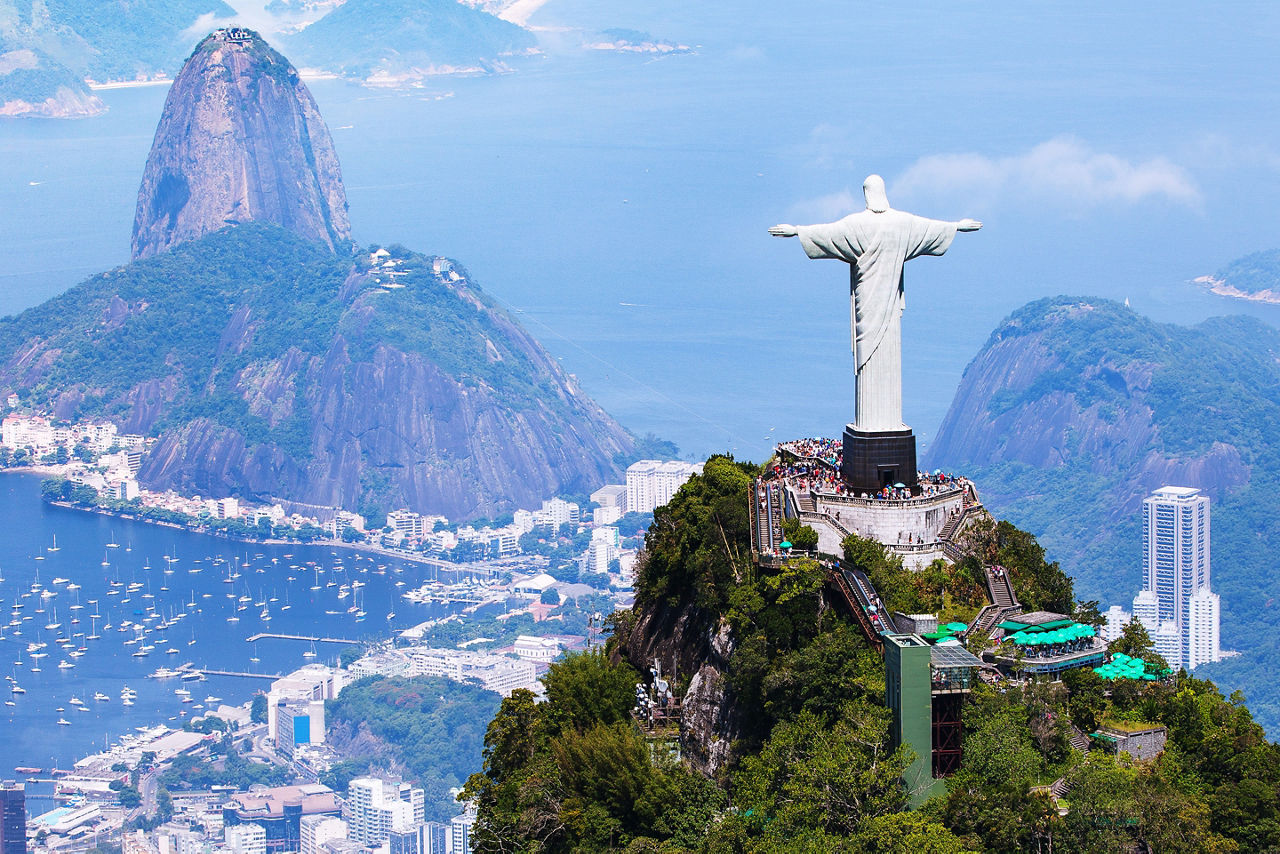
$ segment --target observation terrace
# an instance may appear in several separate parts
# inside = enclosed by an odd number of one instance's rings
[[[918,571],[939,558],[955,562],[963,556],[952,541],[967,523],[984,512],[974,485],[967,479],[940,472],[919,472],[919,484],[913,491],[900,484],[873,495],[849,491],[840,474],[843,450],[839,439],[801,439],[777,444],[772,469],[765,474],[766,481],[782,485],[787,516],[796,517],[819,533],[818,551],[839,556],[841,540],[851,534],[877,541],[903,558],[904,566]]]

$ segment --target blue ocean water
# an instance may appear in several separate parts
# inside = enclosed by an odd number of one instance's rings
[[[456,258],[530,329],[600,403],[630,429],[674,439],[691,457],[725,449],[759,460],[777,436],[836,435],[853,412],[844,268],[806,260],[796,244],[767,237],[769,224],[829,220],[859,205],[858,188],[869,171],[885,174],[894,205],[937,218],[979,217],[984,231],[961,237],[945,258],[914,261],[907,271],[905,414],[926,445],[944,415],[964,367],[1004,315],[1035,297],[1071,292],[1123,300],[1157,319],[1190,324],[1216,314],[1246,312],[1280,324],[1280,308],[1214,298],[1190,281],[1242,254],[1278,244],[1273,212],[1280,203],[1279,90],[1273,87],[1280,8],[1265,2],[1240,3],[1209,16],[1189,1],[1149,9],[1088,2],[1017,9],[814,1],[797,5],[656,2],[631,5],[552,0],[535,17],[546,53],[516,63],[516,73],[484,78],[442,78],[421,91],[380,93],[333,80],[312,85],[342,158],[357,240],[406,245]],[[298,607],[273,613],[274,632],[374,632],[391,605],[396,577],[373,575],[365,592],[369,620],[357,626],[280,569],[309,559],[330,568],[336,557],[325,550],[249,548],[250,573],[225,586],[211,559],[245,559],[244,546],[43,507],[31,478],[0,478],[0,598],[10,605],[35,579],[70,578],[108,611],[108,578],[150,580],[157,608],[177,608],[195,592],[201,612],[179,622],[169,638],[178,659],[277,670],[303,661],[297,644],[244,645],[259,609],[228,633],[225,594],[284,597]],[[19,311],[65,290],[91,273],[126,262],[137,187],[167,91],[153,87],[102,92],[110,112],[93,120],[0,122],[0,314]],[[29,692],[0,716],[0,766],[66,764],[105,737],[182,711],[171,687],[142,678],[169,656],[133,660],[120,632],[93,645],[73,670],[29,672],[26,630],[0,643],[0,662]],[[591,30],[624,26],[693,46],[693,52],[661,57],[584,50]],[[1080,147],[1085,172],[1060,175],[1016,169],[1038,145],[1063,138]],[[982,179],[940,184],[904,180],[922,158],[971,154]],[[1183,178],[1191,193],[1178,198],[1143,191],[1133,171],[1145,164]],[[55,707],[99,689],[113,698],[57,727]],[[199,694],[244,699],[254,682],[214,679]],[[165,555],[180,556],[167,591],[159,591]],[[140,691],[131,710],[118,703],[122,682]],[[75,597],[62,591],[54,601],[64,620]],[[377,568],[344,556],[345,572]]]
[[[429,566],[322,547],[248,545],[179,530],[50,506],[40,501],[40,479],[34,475],[8,474],[0,477],[0,518],[6,519],[0,559],[0,672],[0,699],[14,704],[0,706],[0,773],[11,777],[14,766],[69,768],[76,759],[140,727],[163,723],[176,727],[208,706],[243,704],[270,682],[266,679],[210,675],[198,683],[148,678],[157,668],[183,665],[242,673],[283,674],[311,662],[335,662],[344,644],[317,643],[293,640],[265,639],[250,643],[245,639],[259,632],[370,641],[446,613],[443,605],[415,605],[399,595],[437,576]],[[138,692],[133,706],[124,706],[120,693],[126,686]],[[351,582],[361,583],[354,594],[338,595]],[[180,687],[191,691],[190,704],[174,691]],[[144,658],[133,655],[145,645],[154,647]],[[79,711],[71,698],[82,700],[88,711]],[[363,618],[349,610],[354,604],[366,613]],[[64,648],[56,642],[61,637],[73,642]],[[13,683],[26,693],[11,693]],[[98,691],[109,699],[95,702]]]
[[[1070,293],[1129,299],[1137,311],[1181,323],[1244,310],[1276,323],[1280,310],[1212,297],[1190,281],[1241,254],[1276,244],[1272,213],[1280,199],[1276,91],[1258,84],[1279,61],[1269,47],[1278,12],[1264,3],[1208,22],[1193,4],[1173,4],[1160,14],[1091,3],[993,16],[954,6],[922,13],[893,6],[811,2],[803,10],[662,2],[633,7],[553,0],[534,17],[547,53],[518,62],[516,73],[482,78],[441,78],[423,90],[382,93],[331,80],[312,84],[342,159],[356,237],[362,242],[399,243],[459,259],[486,290],[505,303],[626,427],[674,439],[692,457],[724,449],[759,459],[777,435],[837,434],[853,409],[845,271],[839,264],[807,261],[797,245],[764,234],[773,222],[828,220],[859,204],[859,183],[869,171],[885,174],[895,206],[940,218],[979,217],[987,228],[959,238],[945,258],[914,261],[907,270],[906,415],[927,448],[965,366],[1003,315],[1036,296]],[[86,122],[6,122],[0,131],[0,312],[30,306],[93,272],[126,261],[136,188],[166,90],[145,88],[103,92],[111,112]],[[1003,177],[986,188],[904,180],[921,157],[974,154]],[[653,57],[581,49],[594,29],[623,25],[692,46],[693,53]],[[1085,173],[1057,177],[1005,168],[1042,143],[1060,138],[1080,145]],[[1182,199],[1141,190],[1142,165],[1179,174],[1191,191]]]

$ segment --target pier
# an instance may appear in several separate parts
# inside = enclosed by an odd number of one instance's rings
[[[249,678],[275,680],[283,678],[283,674],[242,672],[236,671],[217,670],[205,668],[197,668],[189,664],[185,664],[175,668],[180,672],[197,672],[207,676],[221,676]]]
[[[321,643],[333,643],[351,645],[363,645],[364,642],[353,639],[285,634],[264,632],[255,634],[246,638],[246,642],[254,642],[264,639],[273,639],[294,640]]]

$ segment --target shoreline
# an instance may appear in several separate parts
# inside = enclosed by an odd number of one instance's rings
[[[393,550],[378,546],[323,539],[306,542],[296,540],[248,538],[233,536],[217,530],[209,530],[164,520],[145,518],[129,512],[104,507],[79,505],[65,501],[46,501],[42,503],[73,511],[81,511],[109,517],[118,518],[138,523],[170,528],[241,543],[275,546],[290,546],[339,548],[432,566],[439,570],[466,573],[489,572],[494,571],[480,566],[457,564],[424,555]],[[26,473],[48,476],[53,474],[30,466],[5,469],[5,473]]]
[[[1212,276],[1203,276],[1193,279],[1193,283],[1201,285],[1214,294],[1224,297],[1271,305],[1280,305],[1280,292],[1269,289],[1253,292],[1244,291]]]

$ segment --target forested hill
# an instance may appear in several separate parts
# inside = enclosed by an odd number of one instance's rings
[[[1202,487],[1212,498],[1213,589],[1221,595],[1223,648],[1241,650],[1242,657],[1203,668],[1203,674],[1244,691],[1255,713],[1273,736],[1280,734],[1280,690],[1271,673],[1280,655],[1280,637],[1271,630],[1280,613],[1280,574],[1274,571],[1274,555],[1280,552],[1280,517],[1274,510],[1280,485],[1280,331],[1247,317],[1216,318],[1191,328],[1156,323],[1119,304],[1101,299],[1060,297],[1031,303],[1004,320],[968,367],[947,416],[928,452],[928,464],[966,473],[979,483],[984,500],[994,511],[1036,534],[1074,576],[1083,597],[1127,606],[1140,587],[1140,504],[1150,489],[1169,484]]]
[[[160,436],[140,475],[146,485],[217,497],[232,494],[259,501],[280,499],[347,508],[371,515],[399,506],[460,518],[500,513],[558,493],[588,490],[619,475],[614,458],[631,450],[633,439],[578,388],[536,341],[449,261],[394,247],[389,255],[341,257],[278,227],[249,223],[93,277],[47,303],[0,322],[0,387],[18,392],[24,404],[47,409],[64,419],[108,416],[126,431]]]
[[[1264,295],[1273,298],[1280,298],[1280,248],[1248,254],[1233,261],[1210,277],[1214,284],[1244,295]]]
[[[813,561],[795,557],[778,570],[751,566],[747,512],[755,467],[716,456],[655,515],[637,577],[635,609],[617,614],[609,654],[585,653],[557,663],[545,679],[547,703],[519,690],[503,703],[486,734],[484,772],[472,777],[465,792],[480,805],[474,850],[486,854],[600,852],[881,852],[1215,852],[1271,850],[1280,844],[1280,747],[1268,743],[1239,698],[1226,699],[1209,683],[1180,675],[1167,682],[1105,683],[1090,670],[1068,672],[1060,685],[977,687],[965,709],[964,763],[944,793],[911,812],[900,777],[910,758],[904,749],[890,750],[883,662],[825,591],[823,570]],[[970,616],[981,602],[976,559],[912,574],[874,543],[850,537],[844,545],[846,563],[866,569],[889,608]],[[973,549],[1005,565],[1020,599],[1031,606],[1073,611],[1071,582],[1026,533],[1002,521],[975,533]],[[636,682],[646,682],[655,657],[685,703],[677,752],[661,749],[674,730],[649,740],[631,718]],[[1086,754],[1072,746],[1070,724],[1089,732],[1101,722],[1130,727],[1166,725],[1170,739],[1160,759],[1134,764],[1097,749]],[[1139,627],[1117,642],[1116,649],[1151,658],[1150,641]],[[1060,779],[1071,790],[1064,802],[1051,801],[1047,786]]]

